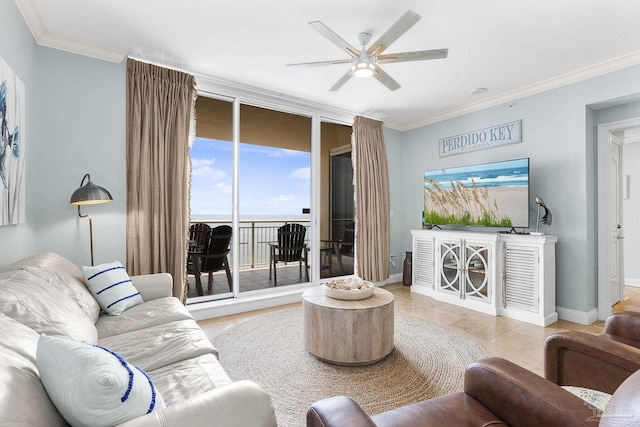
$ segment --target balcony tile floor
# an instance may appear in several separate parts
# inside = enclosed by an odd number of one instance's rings
[[[274,286],[273,278],[269,280],[269,268],[267,266],[250,269],[244,269],[240,270],[240,291],[243,292],[270,288]],[[305,282],[304,263],[302,267],[302,275],[300,275],[300,271],[298,263],[289,263],[286,265],[279,263],[277,266],[278,287],[290,285]],[[230,292],[225,271],[220,271],[213,274],[213,284],[211,292],[207,288],[208,278],[208,274],[202,274],[201,279],[203,290],[205,295],[216,295]],[[194,275],[188,275],[188,298],[196,297],[197,293]],[[353,257],[342,257],[346,276],[353,274]],[[334,256],[331,270],[334,276],[338,275],[340,272],[337,262]],[[323,278],[328,277],[328,270],[323,270]]]

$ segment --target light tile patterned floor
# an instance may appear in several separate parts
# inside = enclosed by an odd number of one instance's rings
[[[495,317],[433,300],[432,298],[410,292],[409,288],[397,283],[384,287],[395,295],[395,313],[402,313],[443,325],[472,338],[494,355],[507,359],[543,376],[543,352],[545,339],[552,333],[563,330],[579,330],[595,334],[603,333],[604,322],[600,321],[588,326],[561,320],[545,328],[503,317]],[[299,303],[279,307],[205,320],[198,322],[210,339],[228,328],[241,322],[265,313],[288,308],[300,307]],[[626,310],[640,311],[640,288],[626,288],[629,299],[614,306],[614,312]]]

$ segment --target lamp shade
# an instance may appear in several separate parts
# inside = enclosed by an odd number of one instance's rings
[[[107,203],[112,201],[113,199],[110,193],[105,189],[92,183],[89,173],[83,177],[80,187],[74,191],[69,202],[73,205],[83,205]]]

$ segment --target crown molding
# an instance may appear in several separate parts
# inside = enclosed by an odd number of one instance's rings
[[[413,123],[405,124],[384,121],[384,127],[400,131],[407,131],[489,108],[541,93],[633,66],[640,65],[640,50],[633,53],[587,67],[582,69],[514,90],[504,94],[442,112]],[[274,92],[205,75],[199,75],[204,91],[216,94],[242,97],[244,101],[268,102],[271,106],[291,109],[292,105],[297,111],[305,111],[325,116],[329,119],[352,123],[353,117],[358,114],[341,109]],[[18,7],[37,44],[43,46],[117,63],[122,62],[127,56],[127,52],[94,45],[48,34],[43,25],[33,0],[15,0]],[[378,120],[384,120],[374,115],[359,114]]]
[[[111,62],[118,63],[122,62],[127,56],[127,52],[90,44],[77,41],[62,37],[52,35],[47,33],[36,8],[32,0],[15,0],[18,7],[37,44],[41,46],[52,48]]]
[[[420,121],[410,124],[402,126],[397,130],[407,131],[467,114],[514,101],[523,98],[566,86],[633,66],[640,65],[640,50],[633,53],[596,64],[574,72],[569,73],[514,90],[501,95],[446,111],[442,113],[428,117]]]

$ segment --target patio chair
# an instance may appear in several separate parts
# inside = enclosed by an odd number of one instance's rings
[[[292,223],[280,227],[278,230],[278,243],[269,243],[270,250],[269,278],[271,281],[272,268],[273,272],[274,286],[277,286],[277,275],[276,266],[278,262],[299,262],[299,267],[300,277],[302,277],[302,263],[304,260],[306,278],[307,282],[309,280],[308,271],[308,263],[307,256],[308,250],[305,241],[306,228],[302,224]]]
[[[324,243],[332,244],[333,252],[336,256],[341,273],[343,275],[345,274],[344,265],[343,267],[342,257],[345,256],[354,257],[355,222],[351,222],[346,226],[343,234],[342,239],[336,240],[323,240]]]
[[[190,225],[189,236],[189,252],[203,252],[207,236],[211,228],[209,225],[202,223],[198,223]]]
[[[208,273],[208,290],[211,291],[213,283],[213,273],[225,269],[229,287],[229,291],[232,291],[232,279],[228,260],[229,246],[232,235],[232,227],[225,225],[212,228],[207,234],[202,251],[194,251],[189,253],[189,257],[191,261],[187,266],[187,271],[195,276],[196,286],[199,297],[204,294],[202,289],[201,278],[201,273]]]

